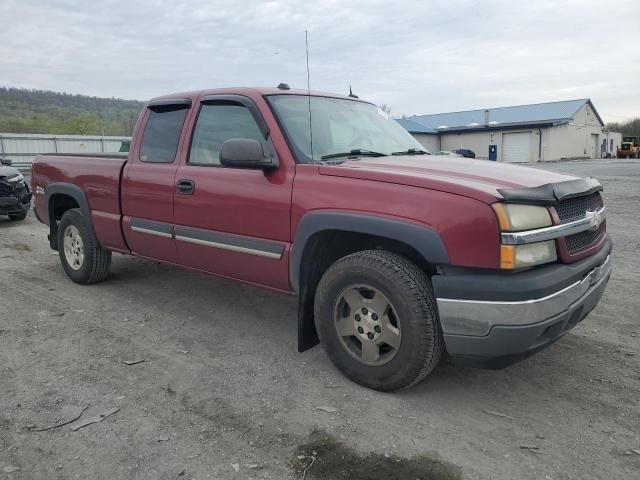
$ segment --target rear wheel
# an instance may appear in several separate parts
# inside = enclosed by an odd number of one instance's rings
[[[67,275],[76,283],[85,284],[95,283],[102,280],[108,275],[111,262],[111,252],[101,248],[82,213],[79,209],[70,209],[63,214],[58,227],[58,247],[62,265]]]
[[[10,214],[8,215],[11,220],[13,220],[20,221],[25,219],[27,215],[27,212],[22,212],[24,213],[16,213]]]
[[[417,266],[402,256],[386,251],[370,250],[352,254],[337,261],[326,271],[319,284],[315,299],[315,316],[317,329],[324,348],[332,362],[347,377],[359,384],[382,391],[394,391],[417,383],[430,373],[440,360],[443,350],[443,341],[435,301],[429,279]]]

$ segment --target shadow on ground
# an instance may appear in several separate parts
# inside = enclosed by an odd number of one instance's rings
[[[289,467],[305,479],[360,480],[462,480],[461,468],[452,464],[424,454],[410,458],[405,458],[392,455],[370,453],[363,455],[346,446],[325,432],[317,430],[310,435],[308,442],[299,446],[289,462]]]

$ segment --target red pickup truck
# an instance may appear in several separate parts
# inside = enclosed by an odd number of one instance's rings
[[[372,388],[389,391],[413,385],[431,372],[445,353],[459,361],[490,368],[506,366],[550,345],[584,318],[599,301],[611,273],[611,242],[606,232],[605,209],[599,181],[481,160],[429,155],[413,137],[371,103],[351,97],[281,88],[237,88],[174,94],[149,101],[138,121],[128,155],[41,155],[33,163],[31,179],[37,217],[50,227],[50,247],[59,251],[63,269],[73,281],[84,284],[102,281],[108,274],[112,251],[135,255],[297,295],[299,300],[298,347],[301,352],[321,342],[331,360],[348,378]]]

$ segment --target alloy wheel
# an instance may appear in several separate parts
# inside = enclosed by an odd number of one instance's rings
[[[334,312],[335,326],[341,342],[350,355],[366,365],[375,366],[381,366],[392,360],[397,353],[401,343],[401,336],[400,321],[394,307],[385,295],[375,288],[368,285],[353,285],[344,289],[339,295],[335,305]]]
[[[74,270],[79,270],[82,266],[84,262],[84,245],[79,231],[77,227],[73,225],[68,225],[64,232],[64,246],[63,244],[65,258],[69,266]]]

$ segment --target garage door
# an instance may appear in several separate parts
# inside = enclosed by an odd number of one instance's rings
[[[531,132],[526,132],[524,133],[507,133],[503,134],[503,158],[504,162],[528,162],[530,154],[530,144]]]

